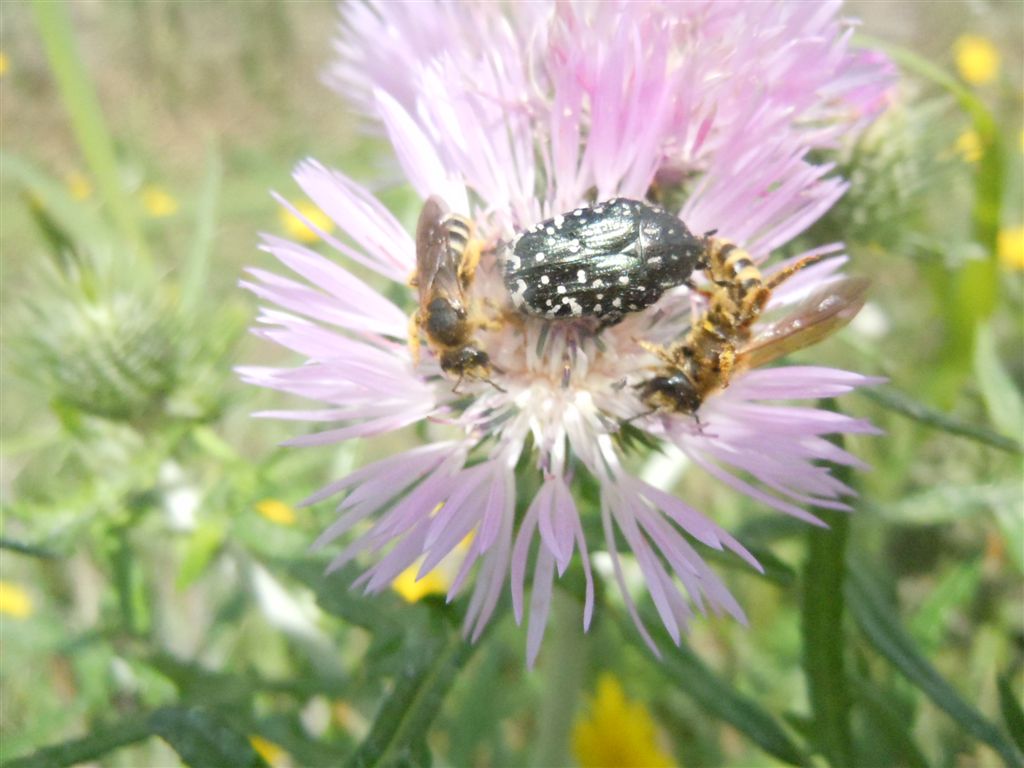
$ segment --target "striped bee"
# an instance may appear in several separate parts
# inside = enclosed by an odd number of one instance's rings
[[[748,254],[727,240],[710,239],[706,275],[714,286],[706,309],[682,340],[667,349],[645,342],[640,343],[664,363],[654,375],[637,385],[640,398],[650,409],[683,414],[696,414],[708,396],[726,387],[736,371],[760,366],[824,339],[844,326],[860,311],[870,282],[863,278],[847,278],[828,284],[805,300],[791,313],[752,336],[752,327],[761,315],[774,289],[798,272],[821,259],[815,256],[804,258],[765,280]]]
[[[435,196],[430,196],[421,210],[416,231],[416,271],[409,283],[418,289],[419,307],[410,319],[409,342],[414,364],[418,364],[420,335],[424,336],[428,345],[439,358],[440,367],[444,373],[457,379],[456,389],[465,377],[490,381],[491,366],[488,354],[480,349],[473,336],[479,324],[470,316],[469,293],[481,255],[481,242],[474,237],[474,224],[469,219],[449,212],[444,202]]]

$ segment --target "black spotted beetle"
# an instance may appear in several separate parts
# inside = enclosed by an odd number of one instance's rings
[[[667,289],[687,283],[694,270],[705,268],[707,238],[694,236],[679,218],[645,202],[626,198],[616,198],[587,207],[582,207],[544,221],[522,234],[508,247],[503,265],[504,281],[515,309],[525,314],[554,319],[590,317],[598,319],[602,328],[616,324],[628,313],[644,309],[655,303]]]

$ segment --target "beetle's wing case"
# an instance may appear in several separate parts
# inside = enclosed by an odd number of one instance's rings
[[[865,302],[870,281],[865,278],[849,277],[825,286],[800,303],[795,310],[764,328],[738,353],[738,364],[745,368],[752,368],[767,364],[785,355],[812,345],[834,333],[850,322],[860,310]]]
[[[450,246],[449,233],[446,221],[448,209],[441,199],[432,195],[425,203],[419,216],[416,232],[416,277],[421,306],[425,306],[431,299],[438,296],[457,300],[461,298],[461,289],[458,279],[458,260],[455,252]]]
[[[703,241],[693,237],[679,219],[639,201],[617,198],[589,208],[581,208],[545,221],[519,236],[504,264],[506,284],[515,306],[523,312],[549,317],[616,315],[645,308],[655,302],[667,287],[681,284],[690,276],[703,251]]]

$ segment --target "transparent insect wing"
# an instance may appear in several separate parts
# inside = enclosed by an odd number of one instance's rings
[[[739,352],[740,364],[746,368],[758,367],[823,340],[849,323],[864,305],[870,281],[865,278],[846,278],[822,288],[800,303],[795,310],[764,328]]]
[[[459,266],[457,256],[450,247],[448,230],[444,220],[448,212],[447,207],[439,198],[432,196],[425,203],[421,211],[416,230],[416,256],[417,270],[416,277],[421,305],[425,305],[432,298],[438,296],[455,299],[461,299],[461,289],[457,278]]]

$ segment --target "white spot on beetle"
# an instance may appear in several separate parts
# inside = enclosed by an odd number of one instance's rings
[[[594,305],[593,310],[596,313],[601,313],[603,309],[602,304],[598,303]]]
[[[587,282],[586,271],[581,269],[577,273],[577,278],[579,283],[584,284]]]
[[[594,288],[601,288],[605,286],[605,282],[600,278],[598,278],[593,281],[593,284],[592,284]]]
[[[554,235],[555,233],[555,228],[551,226],[547,226],[549,227],[546,227],[545,231],[547,235]]]
[[[631,303],[630,305],[629,303],[629,309],[634,311],[638,309],[638,306],[635,304]]]
[[[540,251],[535,254],[534,259],[537,264],[544,261],[547,255],[542,251]]]
[[[612,306],[616,308],[620,308],[622,304],[621,298],[615,297],[612,302]]]
[[[604,293],[600,293],[596,294],[596,300],[601,300],[603,299],[605,294]]]
[[[652,265],[657,265],[661,263],[662,261],[662,257],[660,256],[656,256],[649,259],[648,263]]]
[[[572,215],[578,217],[582,216],[583,214],[583,209],[579,208],[578,208],[573,211]]]
[[[555,227],[560,228],[564,225],[564,215],[558,215],[554,217],[554,221]]]
[[[620,284],[627,285],[629,284],[630,280],[629,276],[627,275],[621,275],[618,280]]]
[[[565,294],[567,291],[566,287],[563,285],[558,285],[556,289],[557,293],[561,295],[561,294]]]
[[[542,275],[540,279],[541,284],[545,285],[549,284],[550,280],[549,276],[547,275]]]

